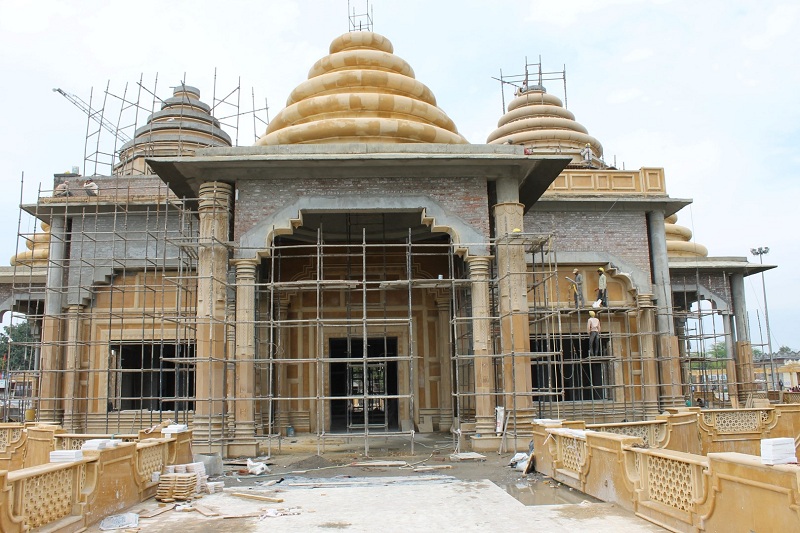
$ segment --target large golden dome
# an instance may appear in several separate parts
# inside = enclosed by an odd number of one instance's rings
[[[487,144],[509,144],[522,145],[532,153],[545,155],[557,153],[572,156],[574,161],[587,161],[586,151],[587,145],[592,150],[588,159],[593,161],[602,157],[603,149],[598,140],[590,135],[585,127],[575,121],[575,115],[563,107],[560,99],[546,92],[542,85],[533,85],[518,90],[515,98],[508,104],[507,111],[498,122],[498,127],[487,138]]]
[[[458,132],[454,123],[436,104],[436,100],[429,88],[415,79],[413,70],[407,62],[393,54],[393,46],[387,38],[373,32],[351,32],[337,38],[330,44],[330,54],[317,61],[309,71],[308,80],[300,84],[289,96],[286,107],[270,123],[265,134],[257,141],[257,145],[366,142],[393,143],[434,143],[463,144],[468,143]]]

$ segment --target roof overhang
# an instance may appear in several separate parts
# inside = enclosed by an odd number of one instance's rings
[[[777,265],[757,264],[748,262],[746,257],[674,257],[669,259],[669,267],[670,271],[721,271],[729,273],[740,273],[744,276],[760,273],[777,267]]]
[[[618,194],[598,195],[575,195],[549,194],[540,198],[536,204],[535,211],[584,212],[610,212],[614,210],[629,211],[646,211],[660,210],[664,212],[664,216],[669,216],[692,203],[692,199],[674,198],[663,195],[632,196]]]
[[[505,178],[515,179],[519,187],[520,202],[528,209],[536,202],[570,161],[570,157],[525,155],[523,147],[510,145],[389,144],[302,144],[294,145],[255,147],[213,148],[198,150],[194,156],[148,158],[147,163],[168,185],[177,196],[183,198],[198,198],[200,184],[211,181],[220,181],[233,184],[240,178],[275,179],[400,178],[461,178],[480,177],[492,181]]]

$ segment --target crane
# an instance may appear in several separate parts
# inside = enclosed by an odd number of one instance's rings
[[[90,105],[77,96],[66,92],[59,88],[54,88],[53,91],[59,93],[81,110],[91,119],[98,123],[101,127],[112,134],[123,144],[129,142],[131,139],[125,134],[104,118],[104,116],[91,108]]]

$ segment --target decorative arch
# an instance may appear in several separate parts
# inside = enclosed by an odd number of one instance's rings
[[[386,197],[361,196],[345,198],[315,197],[301,198],[261,221],[241,236],[235,259],[243,259],[269,256],[271,244],[276,237],[283,235],[292,235],[295,229],[302,226],[304,213],[368,212],[381,213],[419,211],[422,224],[428,226],[432,232],[446,233],[451,237],[453,253],[465,257],[471,255],[485,255],[489,252],[485,237],[462,218],[449,212],[434,200],[423,196]]]

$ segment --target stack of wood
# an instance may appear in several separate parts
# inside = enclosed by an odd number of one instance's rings
[[[178,500],[190,500],[194,498],[197,487],[198,477],[196,473],[166,473],[161,475],[156,495],[157,500],[163,502],[170,502]]]

